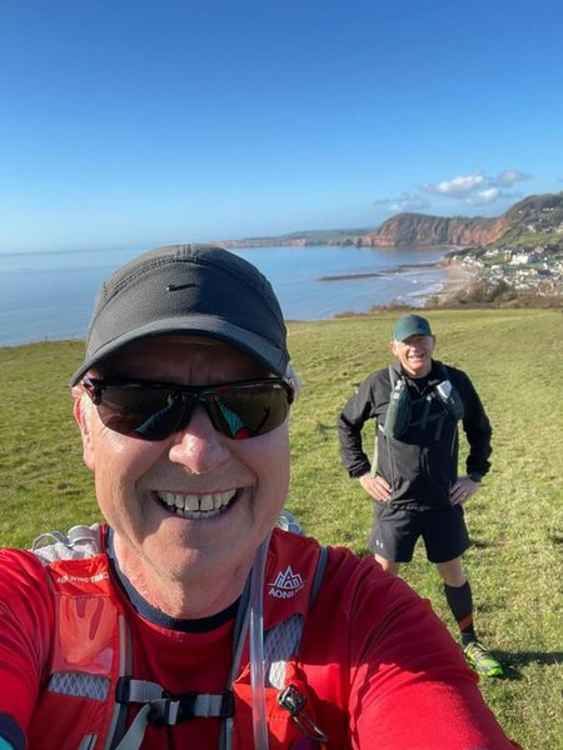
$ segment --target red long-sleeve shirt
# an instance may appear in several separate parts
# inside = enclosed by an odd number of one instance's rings
[[[330,548],[323,584],[313,609],[307,615],[298,662],[313,693],[317,723],[329,737],[328,749],[337,750],[512,750],[516,746],[507,739],[479,693],[476,676],[467,668],[461,651],[425,600],[420,599],[402,580],[387,575],[370,559],[360,559],[344,548]],[[52,655],[55,607],[45,568],[31,553],[4,549],[0,554],[0,734],[19,750],[33,720],[39,692],[45,688]],[[115,596],[124,602],[133,637],[133,673],[136,678],[155,681],[174,695],[187,691],[222,692],[231,662],[233,619],[199,633],[152,622],[134,610],[111,572],[109,582]],[[292,575],[306,578],[312,571],[303,567],[317,542],[276,530],[273,535],[266,571],[265,626],[279,618],[281,610],[291,612],[292,600],[269,595],[279,574],[285,572],[290,559]],[[217,748],[219,723],[216,719],[198,719],[182,723],[169,729],[149,726],[142,746],[144,750],[185,747]],[[50,745],[47,734],[40,750],[61,750]]]

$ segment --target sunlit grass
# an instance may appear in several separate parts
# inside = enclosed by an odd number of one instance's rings
[[[561,473],[563,462],[563,314],[554,310],[467,310],[431,312],[431,319],[438,338],[437,357],[468,371],[484,402],[494,427],[493,469],[480,492],[465,506],[474,545],[465,556],[476,602],[476,623],[480,634],[509,666],[509,676],[501,681],[482,681],[482,691],[507,732],[527,749],[562,750],[563,744],[562,684],[563,680],[563,620],[562,615],[563,503]],[[28,546],[35,536],[45,530],[92,522],[98,518],[90,475],[83,466],[77,430],[73,423],[67,381],[82,356],[82,343],[62,342],[0,349],[0,493],[2,500],[0,541],[3,545]],[[371,504],[356,481],[349,480],[340,463],[335,425],[336,416],[358,382],[390,360],[387,346],[394,314],[387,312],[366,317],[290,324],[290,348],[305,388],[293,411],[291,427],[293,469],[289,505],[309,533],[326,543],[345,544],[360,553],[367,553],[366,540],[371,521]],[[455,626],[445,604],[437,575],[419,548],[411,565],[403,569],[406,579],[422,594],[430,598],[455,635]],[[365,439],[371,453],[374,429],[368,428]]]

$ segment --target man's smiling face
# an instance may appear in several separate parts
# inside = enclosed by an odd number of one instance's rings
[[[402,341],[393,341],[391,346],[393,354],[397,357],[404,372],[409,376],[413,378],[423,377],[429,374],[432,364],[432,356],[435,346],[435,336],[413,335]]]
[[[94,472],[97,499],[103,515],[113,529],[122,568],[137,580],[148,575],[177,585],[196,580],[200,582],[246,574],[259,544],[273,526],[287,496],[289,477],[288,421],[269,433],[244,440],[234,440],[216,431],[203,407],[197,406],[188,425],[166,439],[152,442],[114,432],[103,424],[95,406],[88,404],[83,396],[76,401],[75,413],[82,431],[85,463]],[[268,373],[254,359],[232,347],[213,340],[178,336],[163,336],[145,339],[127,348],[104,368],[103,376],[189,385],[214,385],[266,377]]]

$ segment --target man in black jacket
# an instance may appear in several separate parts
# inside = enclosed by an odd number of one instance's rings
[[[481,675],[502,676],[502,667],[477,638],[474,627],[471,587],[462,567],[462,556],[470,543],[464,519],[463,503],[479,490],[481,480],[490,469],[491,427],[478,395],[465,372],[432,359],[435,342],[428,320],[418,315],[405,315],[395,323],[391,348],[397,360],[388,368],[374,372],[361,384],[340,415],[338,423],[342,460],[351,477],[358,479],[363,488],[375,501],[374,525],[370,540],[376,559],[385,570],[397,575],[401,564],[411,561],[416,542],[422,535],[429,561],[436,564],[443,581],[447,602],[460,628],[462,643],[467,659]],[[371,418],[377,419],[377,464],[374,472],[362,447],[362,427]],[[458,477],[458,423],[461,419],[470,448],[466,475]]]

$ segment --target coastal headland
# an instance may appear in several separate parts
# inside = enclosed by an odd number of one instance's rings
[[[226,248],[264,247],[284,245],[302,247],[324,245],[397,248],[407,247],[424,249],[442,247],[447,251],[444,262],[449,266],[447,283],[441,293],[434,298],[434,304],[446,304],[457,298],[464,302],[513,302],[515,297],[552,299],[556,305],[563,301],[563,192],[529,196],[516,203],[500,217],[446,217],[412,213],[398,213],[374,229],[309,230],[273,237],[259,237],[220,241]],[[363,278],[372,274],[321,277],[322,281]]]

